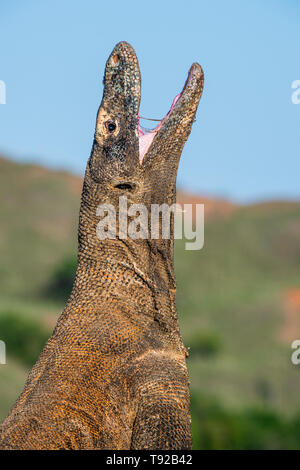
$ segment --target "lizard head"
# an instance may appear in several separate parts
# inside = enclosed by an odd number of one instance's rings
[[[204,76],[201,66],[195,62],[191,67],[182,92],[176,96],[169,111],[154,130],[147,132],[141,127],[139,110],[141,94],[141,79],[139,65],[134,49],[127,42],[121,42],[115,46],[107,61],[104,76],[104,89],[102,101],[98,111],[93,146],[86,170],[82,195],[82,205],[80,227],[80,239],[87,237],[89,245],[99,249],[99,243],[95,240],[94,230],[91,226],[95,227],[99,221],[99,205],[108,204],[114,208],[117,221],[123,209],[120,209],[120,197],[126,196],[128,205],[137,204],[142,205],[150,216],[153,205],[167,204],[171,206],[176,200],[176,180],[178,165],[182,150],[191,130],[203,88]],[[158,244],[149,240],[147,235],[148,246]],[[173,232],[173,217],[171,223],[171,241]],[[160,245],[166,245],[163,239]]]
[[[97,117],[93,149],[88,166],[89,177],[98,187],[99,202],[116,202],[116,198],[123,194],[127,195],[131,201],[145,204],[154,203],[172,202],[175,192],[177,170],[180,157],[185,142],[189,136],[203,88],[204,76],[201,66],[195,62],[190,68],[187,79],[181,93],[176,96],[168,113],[159,123],[154,130],[147,132],[140,126],[140,119],[139,110],[141,94],[141,76],[138,62],[134,49],[126,42],[121,42],[116,45],[107,61],[104,76],[104,93]]]

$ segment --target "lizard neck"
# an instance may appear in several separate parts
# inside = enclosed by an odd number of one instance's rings
[[[86,296],[89,291],[91,296],[104,297],[113,295],[123,301],[127,298],[139,308],[147,306],[152,312],[155,318],[165,329],[174,331],[178,329],[178,325],[176,309],[176,283],[174,271],[173,252],[174,243],[172,226],[169,240],[153,240],[149,238],[143,239],[121,238],[100,240],[97,235],[97,225],[99,221],[97,214],[96,194],[83,188],[78,235],[78,265],[75,284],[72,295],[80,295],[81,290]]]

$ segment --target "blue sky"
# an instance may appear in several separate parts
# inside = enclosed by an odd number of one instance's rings
[[[96,114],[102,95],[102,80],[105,62],[114,45],[121,40],[126,40],[133,45],[139,58],[142,75],[142,92],[141,115],[160,119],[167,112],[174,97],[182,88],[191,62],[198,61],[204,69],[206,78],[204,92],[190,138],[184,150],[179,170],[178,184],[188,190],[208,195],[225,197],[242,202],[276,198],[300,198],[299,163],[300,105],[291,104],[292,82],[300,79],[300,2],[296,0],[217,0],[196,1],[156,0],[147,1],[55,0],[13,0],[0,5],[0,34],[1,48],[0,79],[6,83],[6,105],[0,105],[0,151],[21,161],[33,161],[56,168],[63,168],[82,174],[91,148]]]

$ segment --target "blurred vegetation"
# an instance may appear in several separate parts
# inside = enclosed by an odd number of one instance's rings
[[[194,355],[198,355],[206,357],[210,357],[214,356],[220,352],[221,348],[221,341],[219,337],[215,334],[211,332],[196,332],[190,336],[189,341],[189,345],[190,353]]]
[[[232,213],[222,216],[221,207],[216,217],[206,217],[204,249],[197,251],[185,251],[185,240],[176,241],[175,262],[178,289],[177,302],[180,325],[185,344],[191,350],[188,364],[191,380],[194,447],[205,449],[269,449],[300,448],[300,406],[299,401],[300,379],[299,368],[291,363],[291,341],[282,339],[281,329],[287,325],[292,339],[300,338],[300,311],[291,318],[288,314],[285,297],[287,289],[300,287],[300,203],[278,203],[274,202],[236,208]],[[0,419],[4,417],[24,386],[29,368],[38,357],[57,320],[71,289],[76,267],[77,226],[81,184],[79,179],[62,172],[55,172],[30,165],[23,165],[0,159],[0,217],[1,221],[0,248],[1,263],[0,270],[0,338],[7,342],[7,365],[0,365]]]
[[[196,391],[192,391],[192,424],[195,449],[220,450],[224,449],[239,450],[264,450],[273,449],[277,450],[286,449],[300,449],[300,413],[289,419],[283,417],[274,410],[262,408],[250,408],[239,412],[226,409],[216,400],[203,396]]]
[[[42,327],[41,323],[33,319],[30,319],[14,312],[6,312],[0,314],[0,332],[1,338],[9,347],[9,353],[26,366],[32,367],[36,361],[49,337],[49,333]]]
[[[77,256],[68,256],[58,263],[58,264],[53,271],[50,276],[49,284],[45,287],[45,295],[51,298],[57,299],[65,301],[69,298],[73,285],[75,279],[77,264]]]

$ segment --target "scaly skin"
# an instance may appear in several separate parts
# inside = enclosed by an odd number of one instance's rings
[[[175,304],[176,286],[173,261],[173,216],[170,239],[115,239],[99,240],[96,234],[96,227],[99,221],[96,210],[100,202],[115,205],[118,214],[119,195],[127,195],[128,204],[142,203],[149,209],[151,204],[175,203],[177,167],[184,144],[189,135],[203,87],[203,71],[197,63],[192,66],[184,89],[179,101],[163,122],[143,160],[139,162],[138,117],[140,98],[140,70],[134,50],[128,43],[123,42],[116,45],[106,65],[103,98],[99,109],[92,151],[88,162],[83,186],[78,235],[78,265],[75,282],[69,301],[37,362],[30,373],[23,392],[0,427],[0,449],[190,449],[192,445],[190,407],[189,382],[186,364],[186,352],[179,330]],[[109,132],[108,124],[111,120],[117,128]]]

